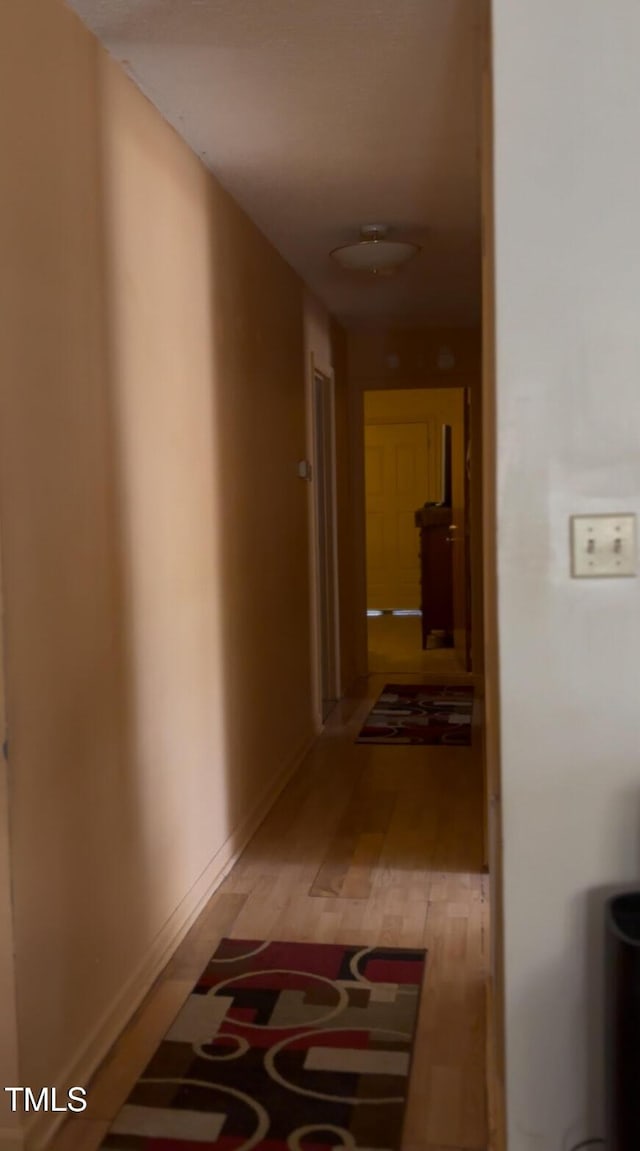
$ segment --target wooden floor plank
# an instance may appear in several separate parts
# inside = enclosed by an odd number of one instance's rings
[[[52,1151],[93,1151],[192,985],[222,936],[337,942],[344,944],[427,947],[428,957],[420,1008],[402,1151],[482,1151],[487,1141],[485,1090],[485,993],[487,973],[488,885],[482,870],[482,774],[479,727],[469,748],[366,746],[354,742],[369,706],[385,684],[383,677],[370,677],[360,695],[342,702],[296,776],[189,933],[149,996],[89,1087],[89,1108],[82,1121],[71,1117],[52,1143]]]

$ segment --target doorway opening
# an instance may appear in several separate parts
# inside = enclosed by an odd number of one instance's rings
[[[312,375],[311,415],[312,423],[312,504],[316,633],[316,658],[320,716],[323,724],[340,697],[339,619],[336,492],[335,413],[334,380],[314,368]]]
[[[368,670],[372,673],[462,673],[471,671],[471,583],[469,538],[471,441],[468,387],[417,388],[364,390],[364,432]]]

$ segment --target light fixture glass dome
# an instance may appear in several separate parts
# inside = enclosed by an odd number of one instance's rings
[[[363,272],[374,275],[391,275],[421,250],[416,243],[387,239],[388,228],[383,225],[366,225],[361,228],[361,239],[355,243],[339,246],[329,254],[343,268],[350,271]]]

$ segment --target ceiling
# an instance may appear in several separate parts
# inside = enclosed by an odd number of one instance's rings
[[[479,109],[480,103],[480,7],[476,0],[70,0],[74,9],[332,312],[351,326],[383,321],[402,324],[467,325],[478,323],[480,311]],[[357,237],[361,223],[388,223],[398,237],[416,240],[422,247],[420,255],[392,279],[365,278],[341,271],[329,258],[330,249]]]

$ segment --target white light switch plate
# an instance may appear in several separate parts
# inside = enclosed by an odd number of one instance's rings
[[[626,577],[636,575],[637,562],[636,555],[636,515],[626,513],[618,515],[573,516],[571,522],[572,576],[577,578]]]

